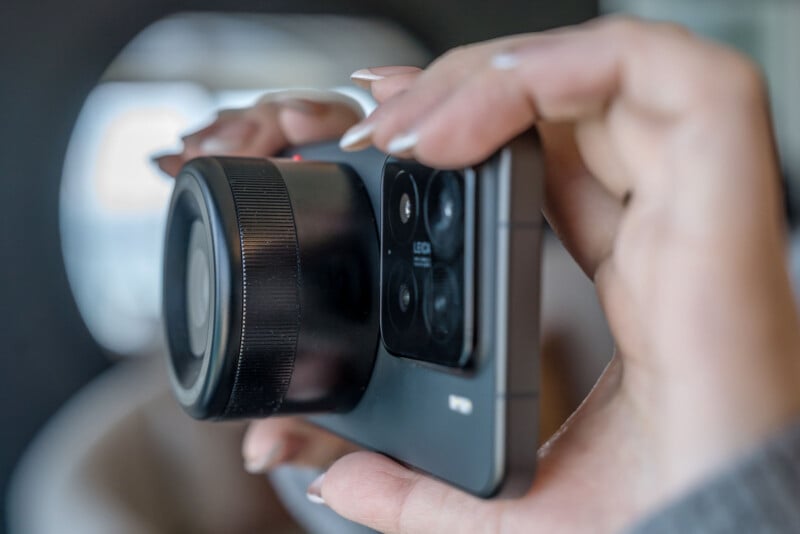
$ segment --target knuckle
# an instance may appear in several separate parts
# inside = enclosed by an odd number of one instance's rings
[[[765,95],[767,86],[764,74],[759,65],[750,59],[735,52],[730,61],[730,73],[731,81],[741,90],[750,96],[761,97]]]
[[[467,47],[463,45],[462,46],[458,46],[448,50],[444,53],[431,64],[429,68],[437,66],[457,64],[462,62],[467,52]]]
[[[639,40],[644,32],[654,23],[647,22],[641,19],[628,15],[612,15],[602,19],[599,23],[600,30],[607,33],[610,38],[627,42],[633,40]]]
[[[696,82],[697,86],[698,103],[712,110],[716,108],[718,104],[725,106],[732,104],[739,108],[751,108],[762,109],[767,99],[767,85],[763,74],[759,66],[748,58],[738,53],[725,49],[721,56],[711,60],[708,65],[716,71],[715,76],[701,79]]]
[[[665,21],[663,22],[653,23],[657,30],[661,32],[665,36],[680,39],[686,39],[694,37],[695,34],[687,27],[685,25],[674,22]]]
[[[651,40],[655,37],[662,41],[666,39],[677,40],[686,40],[694,36],[693,32],[685,26],[674,22],[666,21],[654,21],[641,19],[627,15],[613,15],[608,17],[601,23],[601,27],[607,33],[609,38],[628,47],[633,47],[643,44],[647,39]]]

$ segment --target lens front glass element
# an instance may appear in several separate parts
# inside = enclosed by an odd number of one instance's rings
[[[190,350],[194,356],[201,357],[205,349],[208,335],[211,305],[210,253],[202,223],[197,219],[191,226],[188,244],[186,270],[186,305],[187,325]]]

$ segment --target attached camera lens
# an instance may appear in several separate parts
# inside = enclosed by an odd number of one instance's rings
[[[462,318],[462,311],[461,298],[456,277],[452,269],[442,265],[435,265],[428,276],[425,286],[425,296],[424,315],[426,326],[432,338],[436,341],[444,343],[450,340],[456,331]]]
[[[266,416],[276,413],[345,411],[353,407],[365,390],[374,363],[378,323],[379,255],[371,203],[360,177],[337,164],[304,163],[242,158],[198,158],[184,166],[178,176],[169,209],[164,257],[163,311],[169,349],[170,378],[179,403],[195,417],[223,419]]]
[[[413,271],[409,264],[402,262],[395,265],[391,272],[389,279],[388,293],[389,315],[393,325],[397,331],[402,332],[409,328],[415,317],[417,303],[417,286]]]
[[[449,171],[435,173],[429,182],[425,198],[425,222],[435,253],[445,259],[450,259],[461,249],[463,232],[463,190],[462,179],[459,174]]]
[[[400,171],[395,177],[391,187],[389,200],[390,212],[389,222],[394,238],[401,243],[409,242],[416,228],[418,209],[418,195],[416,183],[412,175],[404,171]]]

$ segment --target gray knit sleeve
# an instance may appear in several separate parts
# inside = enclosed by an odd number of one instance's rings
[[[800,532],[800,422],[737,463],[725,472],[648,517],[628,531],[629,534],[691,533],[796,533]]]

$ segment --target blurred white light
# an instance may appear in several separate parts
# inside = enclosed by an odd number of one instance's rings
[[[196,126],[199,119],[208,120],[217,104],[205,90],[196,85],[173,83],[107,83],[97,87],[87,99],[74,130],[65,160],[60,201],[60,216],[63,252],[69,280],[82,316],[93,335],[106,349],[119,354],[147,353],[158,348],[163,336],[160,323],[161,263],[165,217],[172,184],[150,161],[152,154],[171,148],[178,148],[180,134]]]
[[[98,207],[119,215],[130,213],[159,211],[171,188],[170,181],[153,175],[153,167],[146,155],[158,152],[174,143],[174,133],[185,127],[186,117],[173,108],[153,106],[127,110],[114,117],[107,126],[106,134],[97,149],[97,160],[91,177],[92,187],[98,197]]]

